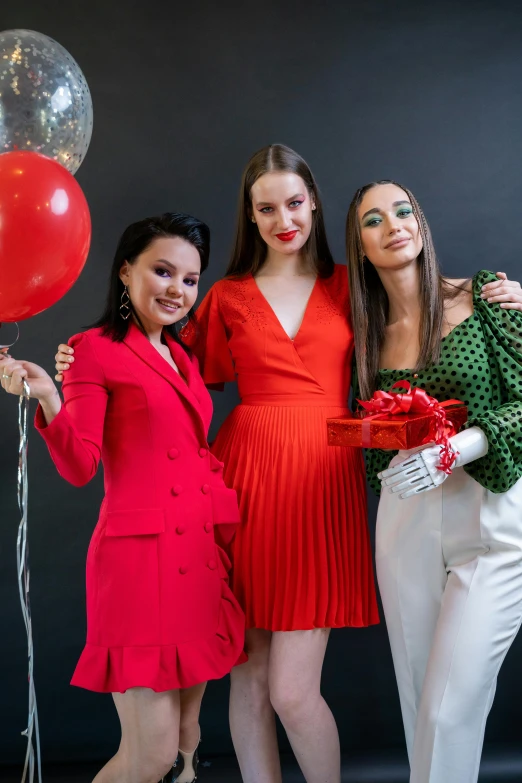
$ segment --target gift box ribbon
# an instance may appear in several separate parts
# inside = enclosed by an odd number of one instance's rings
[[[369,415],[365,416],[362,422],[362,447],[371,447],[371,422],[377,419],[384,419],[394,415],[415,414],[433,415],[433,439],[435,443],[441,446],[439,469],[449,474],[457,455],[449,445],[449,438],[456,433],[454,426],[447,420],[445,408],[455,405],[464,405],[462,401],[455,399],[440,402],[429,395],[424,389],[412,388],[409,381],[397,381],[391,388],[390,392],[379,390],[374,393],[372,399],[368,401],[356,400]],[[407,389],[406,393],[392,391],[397,388]]]

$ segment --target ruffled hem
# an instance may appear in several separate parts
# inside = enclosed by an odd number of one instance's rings
[[[235,666],[246,662],[247,657],[243,650],[245,622],[243,613],[227,584],[223,580],[220,616],[217,630],[211,637],[171,645],[106,647],[87,643],[82,653],[71,681],[72,685],[96,692],[123,692],[132,687],[146,687],[158,692],[181,688],[187,688],[205,681],[223,677]]]

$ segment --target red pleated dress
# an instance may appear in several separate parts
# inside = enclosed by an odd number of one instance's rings
[[[296,339],[290,339],[252,276],[216,282],[197,310],[196,321],[185,328],[183,337],[197,355],[205,384],[220,389],[225,382],[237,380],[241,402],[225,420],[211,448],[215,456],[225,464],[224,481],[237,492],[242,520],[233,544],[233,589],[246,614],[247,627],[283,631],[369,625],[379,622],[367,520],[365,468],[361,449],[328,446],[326,418],[349,413],[348,400],[354,341],[350,322],[347,268],[337,264],[331,278],[316,280]]]

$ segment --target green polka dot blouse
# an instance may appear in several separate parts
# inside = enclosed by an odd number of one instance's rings
[[[502,309],[498,304],[489,304],[480,297],[483,284],[498,280],[492,272],[482,270],[473,277],[473,295],[474,313],[450,332],[442,341],[440,363],[418,373],[415,378],[412,370],[379,370],[378,388],[387,392],[397,380],[409,380],[413,387],[418,386],[440,401],[456,398],[466,403],[469,410],[469,417],[466,427],[478,426],[483,430],[489,441],[488,454],[464,467],[468,474],[484,487],[495,493],[504,492],[511,488],[522,475],[522,312]],[[376,474],[387,468],[396,452],[368,449],[366,453],[367,474],[371,486],[379,495],[381,486]]]

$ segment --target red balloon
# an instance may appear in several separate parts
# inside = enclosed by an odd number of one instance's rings
[[[0,323],[26,319],[50,307],[65,295],[79,277],[88,255],[91,235],[91,219],[86,199],[77,181],[63,166],[51,159],[34,152],[20,151],[0,154]]]

